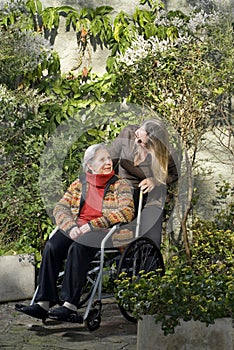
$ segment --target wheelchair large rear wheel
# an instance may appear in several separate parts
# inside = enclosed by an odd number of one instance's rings
[[[118,269],[117,274],[117,280],[120,273],[125,272],[129,278],[140,277],[140,271],[144,271],[145,274],[151,271],[158,270],[161,275],[163,275],[165,271],[163,259],[161,252],[152,240],[146,237],[141,237],[130,243],[130,244],[125,250],[121,258]],[[128,321],[134,322],[138,321],[132,316],[132,310],[123,308],[120,304],[119,306],[120,310],[122,314]]]

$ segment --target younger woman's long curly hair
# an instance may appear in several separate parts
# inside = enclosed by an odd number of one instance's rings
[[[141,126],[147,133],[148,139],[146,146],[151,154],[152,158],[152,171],[156,180],[160,183],[165,184],[166,182],[168,171],[169,144],[169,135],[166,127],[164,123],[159,119],[149,119],[144,122]]]

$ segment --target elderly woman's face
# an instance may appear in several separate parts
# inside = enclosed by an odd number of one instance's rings
[[[113,169],[113,164],[110,155],[107,150],[103,149],[99,149],[96,153],[93,162],[89,166],[92,172],[95,173],[106,174],[110,173]]]

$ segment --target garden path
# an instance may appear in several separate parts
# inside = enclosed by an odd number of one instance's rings
[[[93,332],[88,331],[85,325],[70,323],[59,323],[51,320],[47,320],[47,324],[43,324],[40,320],[34,319],[23,314],[16,312],[14,308],[15,302],[12,302],[0,304],[0,349],[9,350],[66,350],[73,350],[77,349],[82,350],[115,350],[119,349],[126,350],[136,350],[137,336],[137,325],[129,322],[122,316],[114,299],[111,298],[103,300],[103,311],[101,324],[99,329]]]

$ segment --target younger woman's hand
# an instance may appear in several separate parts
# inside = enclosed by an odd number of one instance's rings
[[[145,193],[152,191],[155,186],[156,183],[155,182],[154,178],[147,178],[143,180],[139,183],[138,187],[139,186],[144,194]]]

